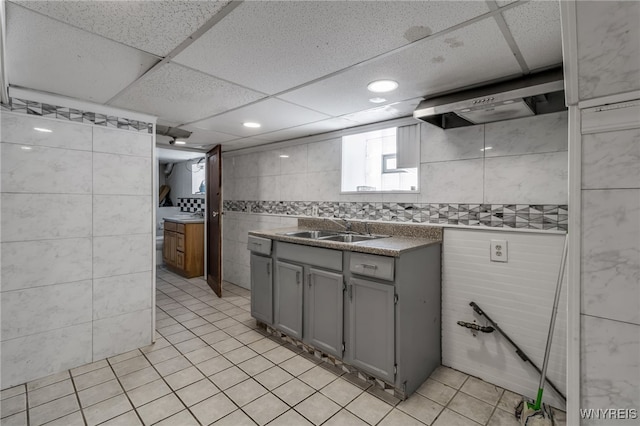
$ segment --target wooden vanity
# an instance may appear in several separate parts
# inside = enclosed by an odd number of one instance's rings
[[[169,270],[187,278],[190,278],[204,275],[204,223],[199,221],[164,218],[164,227],[163,260],[165,265]]]

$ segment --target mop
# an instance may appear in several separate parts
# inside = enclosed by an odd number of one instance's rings
[[[519,419],[522,426],[550,426],[554,425],[552,409],[547,405],[542,403],[543,390],[545,381],[555,323],[558,307],[568,248],[568,237],[565,237],[565,241],[561,260],[554,301],[552,311],[542,370],[537,395],[535,402],[531,401],[522,400],[516,409],[516,417]]]

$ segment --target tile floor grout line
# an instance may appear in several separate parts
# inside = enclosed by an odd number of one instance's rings
[[[82,405],[79,398],[79,393],[76,387],[75,381],[73,375],[71,374],[71,370],[69,370],[69,374],[72,386],[73,387],[77,402],[78,402],[79,410],[83,419],[85,426],[89,424],[88,423],[82,407]]]
[[[115,377],[115,379],[118,383],[123,392],[123,393],[131,405],[132,409],[136,415],[143,425],[145,424],[139,413],[137,411],[135,406],[131,400],[126,390],[122,384],[119,377],[116,373],[110,360],[106,358],[107,363]],[[124,412],[126,413],[121,413],[116,416],[99,423],[101,424],[116,418],[124,414],[128,413],[128,411]],[[138,348],[137,351],[141,352]],[[117,395],[112,398],[118,397]],[[106,400],[111,399],[110,397]],[[117,362],[113,364],[118,364]],[[128,361],[124,360],[123,362]],[[138,371],[140,370],[135,370]]]

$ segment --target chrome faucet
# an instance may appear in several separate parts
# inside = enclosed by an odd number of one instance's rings
[[[352,223],[343,218],[339,218],[345,223],[343,224],[338,222],[332,218],[325,218],[328,220],[337,225],[341,227],[346,231],[344,232],[350,233],[361,234],[360,232],[354,231],[352,229]]]

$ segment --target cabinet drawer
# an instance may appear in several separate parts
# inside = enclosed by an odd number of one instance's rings
[[[394,258],[390,257],[381,256],[358,253],[351,253],[350,260],[350,271],[356,274],[373,277],[385,280],[394,281]]]
[[[309,265],[338,271],[342,271],[342,258],[343,256],[342,251],[308,246],[288,243],[278,242],[277,249],[277,255],[279,259],[285,259]]]
[[[185,238],[184,234],[178,234],[180,233],[176,234],[177,240],[176,245],[176,249],[179,251],[184,252],[184,245]]]
[[[253,252],[258,253],[265,255],[270,255],[272,246],[272,240],[249,235],[248,238],[247,249]]]
[[[176,229],[176,223],[174,222],[165,221],[164,224],[164,229],[168,231],[175,231]]]
[[[176,232],[184,234],[185,230],[185,225],[183,224],[176,224]]]
[[[180,269],[184,269],[184,253],[180,252],[177,252],[176,255],[176,267]]]

